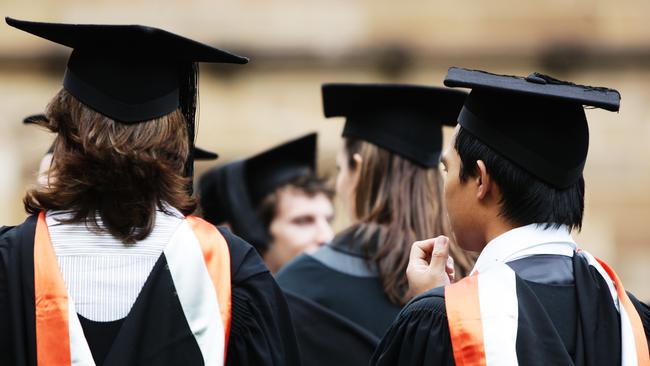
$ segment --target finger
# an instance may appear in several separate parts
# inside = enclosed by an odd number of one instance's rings
[[[429,239],[421,241],[417,241],[412,244],[410,255],[409,262],[413,264],[429,264],[428,259],[433,251],[435,239]]]
[[[454,264],[453,257],[449,256],[447,261],[446,268],[446,272],[452,283],[455,279],[455,268]]]
[[[449,273],[449,272],[454,270],[454,264],[453,257],[449,256],[447,259],[446,268],[447,272]]]
[[[435,238],[433,250],[431,254],[431,261],[429,265],[434,274],[435,273],[444,274],[446,271],[446,266],[449,255],[449,239],[444,236],[440,236]]]

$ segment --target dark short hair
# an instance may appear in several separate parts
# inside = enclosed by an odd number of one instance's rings
[[[468,131],[460,127],[456,135],[454,146],[460,157],[461,163],[459,175],[461,182],[465,182],[468,178],[478,176],[476,161],[482,160],[491,177],[499,187],[502,197],[500,215],[516,225],[526,225],[536,223],[554,227],[566,225],[571,229],[581,229],[584,209],[584,179],[582,174],[577,182],[565,189],[558,189],[542,181],[493,150],[478,139]]]
[[[257,208],[257,212],[263,223],[265,229],[269,238],[271,238],[269,230],[271,223],[276,216],[280,199],[281,190],[282,191],[288,188],[293,189],[310,197],[314,197],[320,194],[324,194],[331,201],[334,196],[334,191],[327,182],[328,181],[313,174],[308,174],[297,177],[286,184],[279,187],[262,199]]]

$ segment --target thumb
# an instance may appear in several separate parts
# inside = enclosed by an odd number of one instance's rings
[[[444,274],[446,270],[446,267],[449,255],[449,239],[444,236],[440,236],[435,238],[433,250],[431,254],[431,260],[429,266],[431,269],[432,273],[439,274]]]

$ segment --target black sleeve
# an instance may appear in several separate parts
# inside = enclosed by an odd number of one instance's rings
[[[446,314],[442,287],[427,292],[412,300],[401,312],[382,339],[371,360],[370,364],[383,366],[394,365],[407,365],[411,366],[428,365],[455,365]]]
[[[640,301],[632,294],[628,292],[628,295],[640,316],[644,329],[646,338],[648,345],[649,350],[650,348],[650,306],[647,304]]]
[[[35,365],[35,333],[33,259],[33,241],[36,217],[31,215],[23,224],[13,227],[0,227],[0,365]]]
[[[231,257],[232,285],[232,318],[228,345],[226,365],[300,365],[298,350],[288,307],[284,296],[282,292],[254,248],[228,231],[220,228],[229,245]]]
[[[12,343],[11,330],[9,325],[11,321],[8,288],[7,263],[8,257],[7,252],[7,248],[0,232],[0,364],[4,365],[8,365],[13,363],[12,355],[13,351],[10,347]]]

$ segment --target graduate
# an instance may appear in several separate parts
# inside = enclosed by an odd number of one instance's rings
[[[403,309],[382,340],[372,359],[374,365],[648,365],[648,336],[650,332],[650,309],[625,290],[612,268],[576,245],[570,234],[571,230],[580,230],[583,218],[585,182],[583,172],[588,150],[588,128],[584,105],[618,112],[621,95],[616,90],[572,84],[536,72],[526,77],[498,75],[480,71],[450,68],[444,85],[472,89],[458,117],[454,139],[441,156],[446,174],[444,190],[448,213],[459,246],[480,253],[470,276],[452,285],[445,269],[449,240],[443,236],[413,244],[407,275],[411,288],[420,293]]]
[[[199,195],[204,218],[215,225],[226,224],[238,235],[254,246],[263,258],[272,273],[275,273],[296,256],[304,252],[311,253],[333,238],[331,224],[334,214],[334,209],[332,204],[333,192],[324,181],[316,176],[316,162],[317,134],[311,133],[304,136],[282,144],[244,160],[239,160],[212,169],[204,174],[199,180]]]
[[[23,201],[29,216],[22,225],[0,228],[0,365],[293,365],[298,363],[296,344],[286,301],[255,249],[235,235],[191,215],[197,204],[191,195],[197,91],[197,62],[245,64],[248,59],[159,29],[137,25],[95,25],[40,23],[6,18],[8,25],[72,48],[61,89],[48,105],[45,119],[38,123],[56,133],[48,184],[28,190]]]
[[[410,295],[404,272],[411,242],[425,235],[451,234],[441,200],[442,184],[438,166],[442,142],[442,126],[454,122],[467,93],[451,89],[410,85],[372,84],[324,84],[322,88],[325,117],[345,117],[342,147],[337,156],[338,173],[336,190],[353,220],[352,226],[336,235],[333,241],[314,253],[301,256],[286,266],[277,276],[278,282],[287,295],[295,325],[303,363],[309,365],[366,365],[375,347]],[[459,276],[471,268],[471,259],[461,250],[454,247]]]

